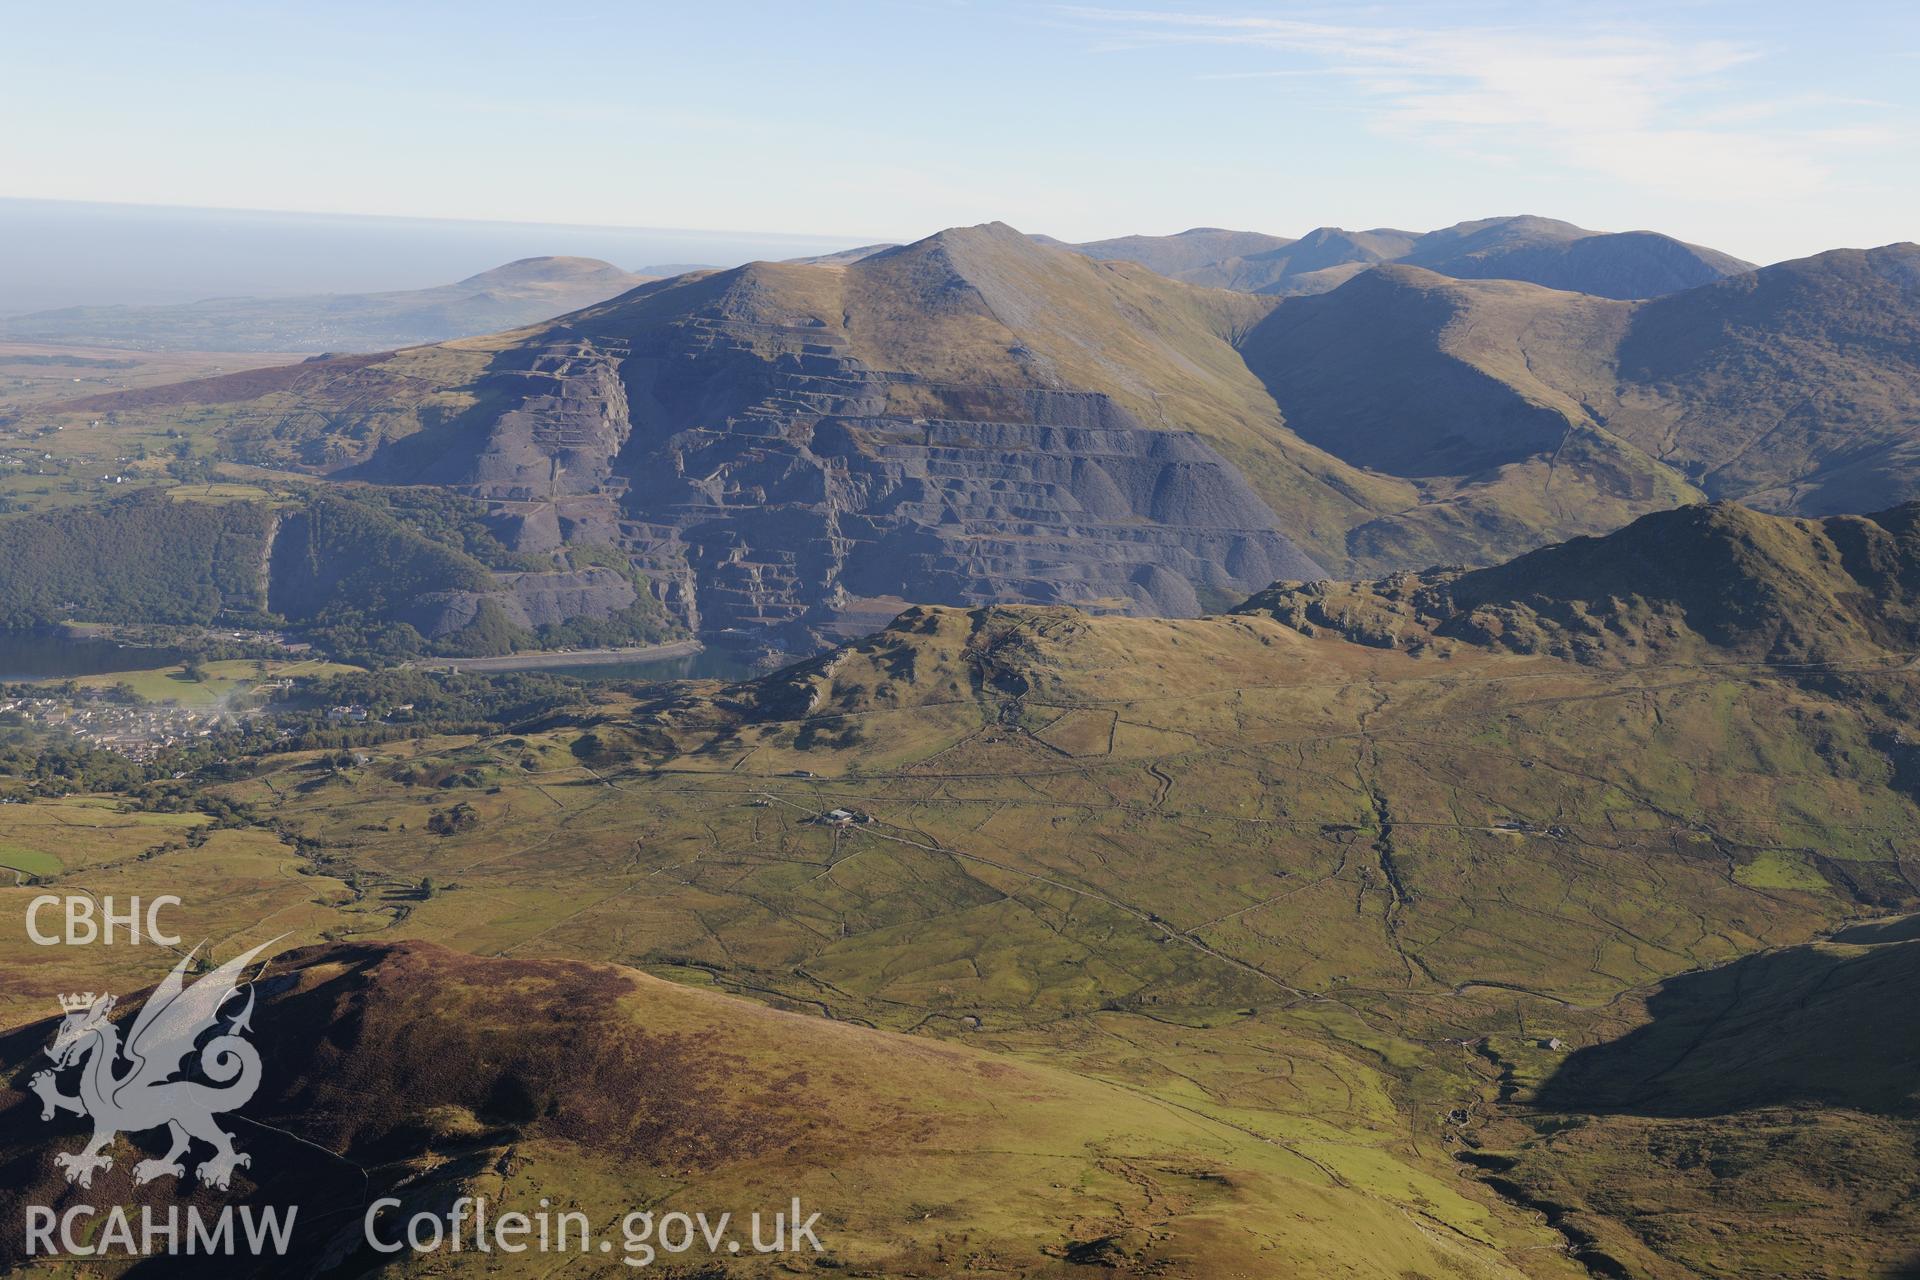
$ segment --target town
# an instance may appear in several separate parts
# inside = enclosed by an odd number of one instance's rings
[[[232,725],[255,712],[236,712],[223,706],[186,706],[58,696],[33,695],[29,696],[0,696],[0,727],[11,725],[70,734],[89,747],[113,752],[142,763],[163,751],[210,737],[221,727]]]

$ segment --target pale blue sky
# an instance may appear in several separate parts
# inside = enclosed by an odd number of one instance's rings
[[[1071,5],[945,2],[438,4],[93,3],[82,8],[0,0],[0,195],[228,207],[908,238],[993,217],[1072,240],[1215,224],[1297,235],[1318,224],[1424,229],[1471,217],[1533,211],[1607,230],[1649,226],[1762,261],[1920,236],[1920,11],[1913,3],[1484,3]]]

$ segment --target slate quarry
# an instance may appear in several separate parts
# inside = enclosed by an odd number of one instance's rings
[[[871,368],[831,335],[803,325],[773,333],[696,319],[633,336],[577,332],[540,349],[512,351],[482,386],[491,422],[439,457],[421,480],[450,485],[490,504],[502,535],[522,551],[585,543],[616,545],[631,553],[661,599],[699,633],[743,646],[797,650],[889,617],[906,603],[1064,602],[1102,612],[1188,617],[1225,608],[1276,579],[1319,579],[1326,571],[1280,532],[1278,519],[1235,468],[1197,433],[1151,429],[1103,393],[935,382],[919,374]],[[435,629],[459,625],[473,602],[453,598]],[[619,607],[620,583],[583,580],[569,587],[610,590],[607,607]],[[547,612],[530,597],[529,617]]]

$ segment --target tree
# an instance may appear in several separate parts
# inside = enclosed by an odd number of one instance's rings
[[[447,809],[431,812],[427,828],[436,835],[449,836],[470,830],[477,826],[479,819],[477,810],[470,804],[462,802]]]

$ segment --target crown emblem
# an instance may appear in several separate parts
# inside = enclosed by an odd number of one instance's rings
[[[83,994],[63,994],[58,997],[63,1010],[69,1013],[87,1011],[93,1006],[96,998],[96,993],[90,991]]]

